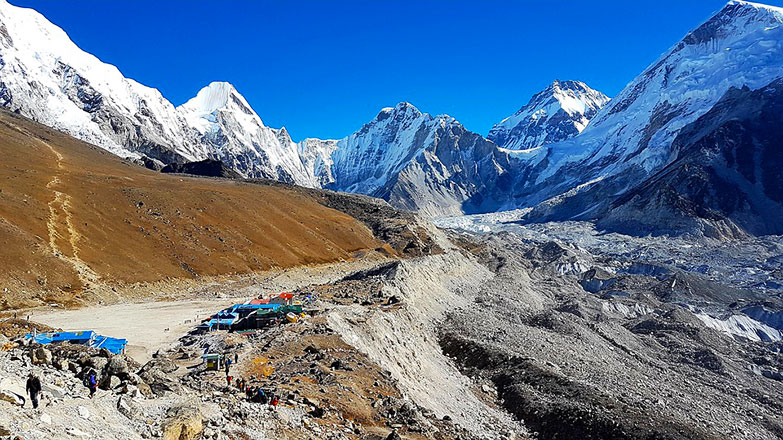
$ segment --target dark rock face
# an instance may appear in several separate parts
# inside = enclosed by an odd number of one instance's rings
[[[210,177],[219,177],[236,179],[241,177],[237,172],[228,167],[218,160],[208,159],[202,161],[185,163],[185,164],[172,163],[162,168],[161,172],[166,173],[176,173],[187,174]]]
[[[777,80],[764,88],[753,91],[746,88],[730,90],[709,112],[682,130],[672,146],[677,158],[645,182],[622,195],[613,202],[609,213],[598,222],[599,226],[607,229],[638,234],[680,233],[694,233],[717,237],[728,236],[783,234],[783,127],[783,80]]]

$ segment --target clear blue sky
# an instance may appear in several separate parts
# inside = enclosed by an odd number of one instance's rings
[[[281,0],[277,1],[119,0],[105,1],[11,0],[12,4],[33,7],[64,29],[81,48],[118,67],[126,76],[158,89],[177,106],[213,80],[231,81],[270,127],[286,126],[296,141],[307,137],[336,138],[346,136],[374,117],[381,108],[404,100],[431,114],[447,113],[457,118],[469,129],[485,135],[493,124],[519,109],[535,93],[555,79],[580,79],[612,97],[658,56],[724,4],[726,0],[572,1],[561,0],[475,1],[416,0],[404,1]]]

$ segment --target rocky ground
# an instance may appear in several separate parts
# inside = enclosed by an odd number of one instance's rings
[[[308,318],[255,332],[190,334],[168,341],[142,365],[129,358],[73,347],[53,348],[16,345],[13,340],[30,330],[27,320],[5,320],[0,330],[9,337],[0,353],[0,425],[6,434],[35,439],[67,437],[84,438],[245,439],[283,438],[336,439],[608,439],[783,439],[783,363],[775,319],[778,242],[774,237],[743,243],[660,242],[588,233],[580,225],[565,224],[518,231],[504,229],[489,233],[434,233],[439,252],[400,260],[368,255],[368,259],[332,267],[291,269],[265,279],[211,285],[193,296],[202,299],[230,293],[243,300],[280,287],[311,298]],[[278,407],[252,402],[236,388],[227,386],[225,372],[207,371],[199,356],[207,350],[238,357],[231,374],[282,398]],[[24,393],[23,379],[31,369],[40,372],[46,385],[42,407],[34,411],[14,397]],[[90,400],[80,379],[89,367],[100,371],[102,390]],[[750,317],[751,307],[760,307],[769,314],[763,321]]]
[[[762,305],[771,313],[779,307],[780,294],[768,288],[779,275],[780,241],[775,236],[743,242],[712,242],[624,237],[613,234],[592,234],[584,224],[547,224],[525,228],[503,226],[499,232],[455,235],[456,240],[496,274],[481,285],[473,305],[450,314],[440,331],[440,345],[467,376],[487,385],[502,398],[503,406],[542,438],[711,439],[782,439],[783,360],[780,341],[757,336],[775,337],[777,330],[739,312],[751,304]],[[723,325],[715,325],[703,315],[708,308]],[[747,335],[737,329],[755,325]]]
[[[516,438],[526,431],[457,371],[439,349],[432,322],[451,306],[443,298],[428,306],[418,292],[446,287],[436,274],[444,267],[451,267],[455,279],[471,274],[485,275],[487,270],[455,251],[445,255],[426,256],[404,261],[375,261],[348,272],[336,280],[314,278],[314,283],[301,285],[297,292],[315,297],[309,318],[251,333],[216,332],[186,335],[158,352],[144,365],[136,364],[133,359],[75,346],[52,347],[26,346],[17,337],[31,329],[26,319],[4,326],[13,339],[0,354],[0,376],[10,400],[0,404],[7,409],[0,418],[4,433],[32,439],[52,438],[59,433],[78,438],[246,439],[251,438],[417,439]],[[249,401],[237,388],[227,386],[224,372],[207,371],[200,358],[205,349],[239,357],[230,374],[282,398],[277,408]],[[24,379],[31,369],[40,375],[46,385],[41,408],[34,410],[12,396],[24,394]],[[372,350],[372,342],[357,340],[375,329],[378,321],[394,327],[398,334],[380,343],[382,351]],[[81,379],[90,367],[100,371],[101,392],[90,400]],[[437,386],[442,395],[432,394]]]

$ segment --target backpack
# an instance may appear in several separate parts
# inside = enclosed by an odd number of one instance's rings
[[[96,378],[94,374],[90,375],[88,380],[89,382],[89,386],[92,387],[96,386],[97,384]]]

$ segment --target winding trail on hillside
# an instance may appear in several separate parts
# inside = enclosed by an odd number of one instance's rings
[[[55,257],[73,266],[80,281],[85,289],[100,282],[100,277],[79,256],[79,249],[78,244],[82,235],[75,229],[71,207],[71,196],[56,189],[62,183],[60,175],[64,169],[63,162],[64,156],[47,142],[37,139],[36,140],[47,147],[55,157],[57,164],[57,172],[45,186],[54,192],[54,198],[48,203],[49,215],[47,219],[47,225],[49,245]],[[70,248],[70,258],[57,243],[57,239],[66,239]]]

